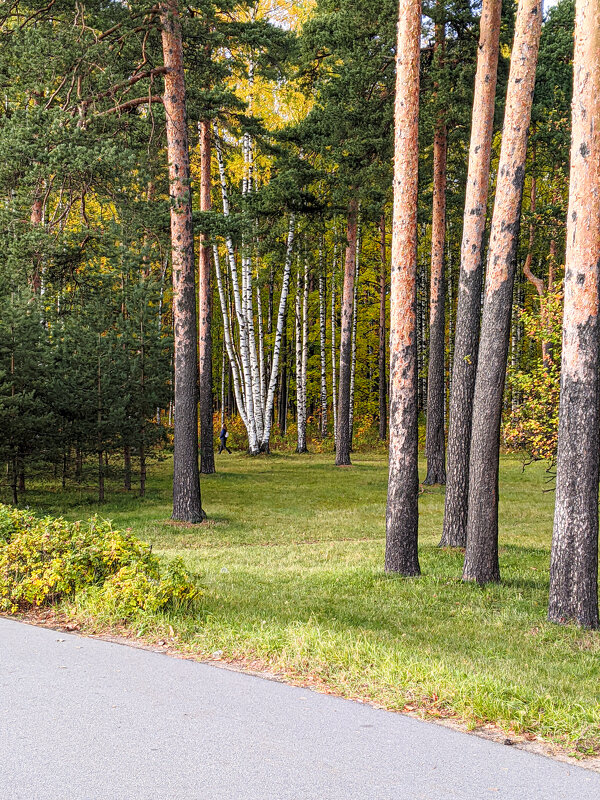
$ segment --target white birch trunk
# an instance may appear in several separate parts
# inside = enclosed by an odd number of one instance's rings
[[[336,268],[337,244],[334,244],[334,249],[332,271],[331,294],[331,353],[332,375],[332,401],[334,446],[336,441],[337,431],[337,392],[336,359],[337,354],[336,339]]]
[[[240,285],[233,243],[230,236],[226,236],[226,242],[235,309],[239,328],[240,348],[240,357],[242,368],[244,387],[245,426],[248,434],[249,450],[251,454],[257,454],[259,450],[259,444],[254,404],[253,370],[251,364],[251,358],[249,338],[248,321],[245,311],[246,299],[246,264],[243,255],[242,260],[242,288]],[[229,201],[227,191],[223,154],[217,130],[215,125],[215,147],[219,169],[224,216],[228,218],[230,211]]]
[[[296,280],[295,311],[295,362],[296,384],[296,412],[297,434],[297,452],[304,452],[302,409],[302,342],[301,301],[300,267],[298,262]],[[297,257],[299,263],[300,256]]]
[[[290,217],[284,270],[275,337],[270,378],[266,401],[264,418],[265,422],[261,450],[268,451],[273,414],[274,399],[279,370],[280,353],[284,327],[291,272],[295,226],[295,217],[293,213]]]
[[[236,355],[232,336],[230,319],[229,314],[228,299],[224,291],[218,246],[213,245],[213,253],[218,291],[221,305],[223,320],[223,330],[225,346],[227,352],[232,373],[234,388],[234,392],[239,413],[246,428],[249,429],[247,414],[243,396],[242,396],[239,364]]]
[[[327,392],[326,359],[326,279],[323,270],[323,240],[321,239],[319,251],[319,313],[320,335],[320,355],[321,377],[321,436],[324,437],[327,433]]]
[[[349,427],[351,443],[353,438],[354,406],[355,374],[356,370],[357,334],[357,317],[358,295],[358,286],[359,268],[361,244],[360,225],[356,245],[356,259],[354,289],[351,349],[350,399]]]

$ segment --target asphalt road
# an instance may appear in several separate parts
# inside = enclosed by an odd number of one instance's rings
[[[240,800],[477,800],[597,800],[600,796],[600,774],[401,715],[216,667],[106,642],[42,629],[0,618],[0,800]]]

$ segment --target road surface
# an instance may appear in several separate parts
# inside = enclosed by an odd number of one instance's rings
[[[600,797],[600,774],[399,714],[237,672],[99,640],[51,631],[0,618],[0,800],[319,800],[590,800]]]

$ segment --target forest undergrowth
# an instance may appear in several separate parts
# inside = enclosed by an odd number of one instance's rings
[[[548,577],[554,496],[542,463],[523,468],[518,456],[501,457],[500,516],[500,562],[503,584],[482,587],[461,583],[462,553],[438,548],[443,512],[443,488],[426,487],[420,497],[420,556],[423,575],[417,579],[394,578],[383,573],[387,463],[384,455],[355,453],[352,468],[336,469],[329,454],[278,454],[254,459],[238,453],[218,457],[217,474],[203,477],[201,490],[210,521],[196,526],[171,523],[171,461],[154,468],[145,499],[110,485],[107,502],[97,507],[94,486],[61,491],[49,483],[30,481],[24,502],[36,513],[61,515],[73,520],[98,514],[153,545],[154,554],[183,558],[186,568],[199,575],[203,593],[195,612],[140,613],[126,624],[79,601],[65,603],[56,610],[86,631],[119,631],[190,654],[270,670],[290,680],[397,710],[459,720],[474,728],[491,723],[518,738],[547,740],[574,754],[600,753],[600,700],[598,686],[599,634],[547,623]]]

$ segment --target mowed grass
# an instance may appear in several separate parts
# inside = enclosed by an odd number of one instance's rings
[[[152,468],[145,500],[109,485],[108,502],[97,508],[91,488],[61,492],[33,483],[25,500],[35,510],[81,519],[96,512],[152,543],[155,551],[168,556],[182,556],[189,567],[200,574],[206,591],[198,614],[159,620],[142,618],[136,625],[137,632],[152,639],[164,636],[170,625],[181,649],[260,664],[307,683],[394,709],[419,711],[426,715],[459,718],[472,727],[491,722],[508,731],[550,739],[577,753],[600,752],[600,635],[547,623],[548,575],[554,497],[542,464],[524,470],[518,457],[501,457],[500,556],[503,584],[480,587],[461,583],[462,553],[438,549],[443,513],[443,488],[427,489],[420,497],[420,554],[422,577],[413,580],[386,576],[383,570],[387,465],[382,456],[355,454],[352,468],[336,468],[330,455],[275,455],[253,459],[236,454],[218,458],[218,475],[202,477],[203,504],[211,519],[208,524],[187,527],[170,524],[171,462]]]

